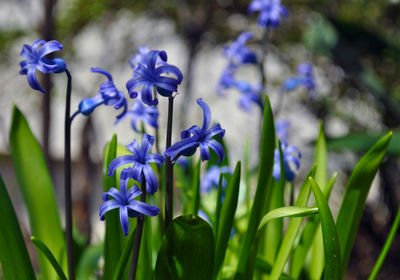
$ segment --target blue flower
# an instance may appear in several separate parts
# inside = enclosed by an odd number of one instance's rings
[[[297,87],[302,86],[306,88],[307,89],[310,96],[314,96],[315,92],[314,93],[315,87],[315,78],[313,72],[312,66],[308,63],[300,63],[297,68],[298,76],[289,78],[285,81],[283,85],[283,89],[286,91],[291,91],[296,89]]]
[[[288,133],[287,131],[291,124],[290,125],[290,121],[286,120],[282,121],[277,121],[276,124],[276,134],[278,139],[282,141],[280,142],[287,142],[288,140]]]
[[[164,155],[167,157],[171,157],[173,161],[176,161],[181,155],[186,156],[192,156],[196,151],[199,146],[200,148],[200,154],[202,162],[203,161],[211,159],[210,155],[209,148],[213,149],[219,157],[219,163],[224,158],[225,154],[224,150],[221,144],[211,137],[219,135],[220,139],[224,136],[225,130],[220,128],[220,124],[215,124],[210,129],[211,117],[211,113],[208,105],[200,98],[196,101],[201,107],[203,111],[203,124],[201,128],[195,125],[188,129],[181,132],[181,141],[174,144],[165,151]]]
[[[234,83],[234,87],[240,91],[241,95],[239,101],[239,106],[246,111],[249,112],[251,111],[251,104],[254,104],[258,105],[263,111],[263,107],[262,102],[260,98],[261,85],[259,83],[253,84],[251,84],[245,81],[235,81]]]
[[[148,47],[146,46],[141,46],[137,48],[138,52],[138,53],[133,56],[132,57],[130,60],[130,64],[131,68],[135,69],[136,68],[138,64],[145,64],[146,62],[146,57],[147,55],[150,51]],[[162,64],[166,63],[161,59],[162,58],[158,56],[156,61],[156,65]]]
[[[218,186],[220,174],[223,173],[221,174],[231,173],[230,167],[226,166],[221,167],[213,165],[215,166],[210,167],[202,179],[200,187],[201,192],[210,192],[212,188],[212,187],[217,188]],[[225,189],[227,185],[227,182],[224,177],[222,180],[222,188]]]
[[[277,27],[280,23],[281,17],[287,17],[288,13],[285,7],[281,5],[281,0],[253,0],[250,4],[248,10],[251,13],[257,11],[261,12],[258,17],[258,25],[262,27]]]
[[[128,174],[126,172],[122,172],[120,178],[120,192],[115,188],[111,188],[103,194],[103,201],[104,201],[100,207],[100,219],[105,221],[105,213],[109,211],[114,209],[119,208],[120,221],[121,225],[124,235],[129,235],[129,217],[136,217],[141,214],[149,216],[155,216],[159,214],[159,208],[134,199],[143,193],[138,188],[136,184],[127,191],[127,185],[129,178]],[[110,199],[110,196],[114,198],[115,199]]]
[[[229,62],[238,65],[236,64],[253,63],[257,63],[257,57],[255,53],[253,52],[245,45],[248,40],[254,37],[253,33],[249,31],[248,31],[241,33],[236,40],[232,42],[229,46],[224,47],[224,52],[225,56],[229,59]]]
[[[105,70],[98,68],[91,68],[91,72],[98,73],[105,75],[108,79],[108,81],[104,82],[100,85],[99,94],[93,97],[83,99],[78,106],[78,111],[84,115],[90,115],[98,105],[104,104],[108,106],[113,105],[115,109],[119,109],[122,107],[124,108],[122,113],[117,116],[117,120],[125,114],[127,110],[127,102],[122,91],[119,91],[114,84],[111,74]]]
[[[293,181],[296,175],[295,170],[298,170],[300,167],[300,162],[301,154],[298,148],[294,146],[290,146],[285,142],[281,142],[281,146],[283,155],[283,160],[285,177],[287,181]],[[278,182],[280,178],[280,156],[279,149],[275,149],[274,153],[274,157],[273,176]]]
[[[172,95],[172,92],[176,92],[178,84],[182,83],[183,76],[180,70],[175,66],[165,63],[157,66],[157,59],[160,58],[165,62],[167,61],[167,55],[165,51],[160,51],[152,50],[145,56],[145,64],[138,63],[134,71],[134,77],[127,82],[126,86],[132,99],[138,96],[138,92],[134,90],[141,85],[142,101],[149,105],[158,105],[158,100],[152,96],[152,88],[154,86],[158,93],[163,96],[168,97]],[[167,77],[164,75],[169,73],[172,73],[177,78]]]
[[[117,122],[118,122],[127,117],[132,117],[131,121],[131,125],[134,131],[139,132],[137,126],[137,122],[140,120],[157,129],[158,125],[158,124],[157,120],[159,115],[159,113],[156,106],[155,105],[149,106],[145,105],[140,99],[136,99],[132,104],[131,110],[127,111]]]
[[[222,96],[225,94],[225,90],[226,90],[234,86],[235,82],[235,80],[234,75],[238,67],[238,66],[231,63],[228,66],[224,68],[220,78],[216,86],[216,93]]]
[[[161,154],[150,154],[151,149],[154,143],[154,137],[144,133],[142,143],[140,147],[136,140],[126,146],[133,155],[125,155],[118,157],[111,162],[109,168],[108,176],[112,176],[117,168],[123,165],[130,164],[134,163],[132,167],[128,167],[127,173],[130,177],[139,182],[142,182],[143,176],[146,181],[146,191],[151,194],[154,194],[157,190],[158,186],[158,182],[155,174],[152,168],[149,164],[153,162],[160,166],[161,166],[165,159]]]
[[[46,41],[37,39],[33,42],[32,46],[24,44],[22,49],[19,55],[27,59],[20,62],[21,69],[19,74],[23,75],[27,75],[28,82],[32,89],[40,91],[45,93],[45,91],[40,85],[36,78],[35,73],[36,69],[41,72],[46,74],[53,73],[60,73],[64,72],[66,68],[66,64],[63,60],[59,58],[51,59],[46,58],[45,56],[56,51],[60,51],[63,47],[62,44],[55,40],[47,42]]]

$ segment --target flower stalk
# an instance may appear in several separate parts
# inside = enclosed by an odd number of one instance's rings
[[[173,167],[172,162],[170,156],[166,156],[165,179],[165,231],[172,220],[173,212]],[[168,99],[168,114],[167,121],[166,144],[166,150],[171,146],[172,132],[173,107],[173,101],[174,97],[170,96]]]

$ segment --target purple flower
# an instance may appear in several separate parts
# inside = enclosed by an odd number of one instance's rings
[[[278,120],[276,123],[276,134],[278,139],[282,141],[280,142],[287,142],[288,140],[288,133],[287,131],[291,124],[290,125],[290,121],[287,120],[281,121]]]
[[[126,146],[133,155],[125,155],[118,157],[111,162],[109,168],[108,176],[112,176],[117,168],[123,165],[130,164],[134,163],[132,167],[128,167],[126,172],[130,177],[139,182],[142,182],[143,176],[146,181],[146,191],[151,194],[154,194],[157,190],[158,186],[158,182],[155,174],[152,168],[149,164],[153,162],[160,166],[161,166],[165,159],[161,154],[150,154],[151,149],[154,143],[154,137],[147,134],[143,134],[142,144],[140,147],[136,140]]]
[[[301,154],[298,148],[294,146],[290,146],[285,142],[281,142],[281,146],[283,155],[283,160],[285,177],[287,181],[293,181],[296,175],[295,170],[298,170],[300,167],[300,162]],[[273,176],[278,182],[280,178],[280,172],[281,168],[280,163],[280,154],[279,149],[275,149],[274,153],[274,157]]]
[[[176,92],[178,84],[182,83],[183,76],[180,70],[175,66],[165,63],[161,65],[157,65],[157,59],[160,58],[165,62],[167,61],[167,55],[165,51],[159,51],[153,50],[145,55],[145,63],[138,63],[134,71],[134,77],[127,82],[126,86],[132,99],[138,96],[136,89],[140,86],[142,86],[141,90],[143,102],[149,105],[158,105],[158,99],[153,99],[152,93],[153,85],[158,93],[163,96],[168,97],[172,95],[172,92]],[[171,73],[176,76],[176,78],[168,77],[164,75]]]
[[[150,51],[148,47],[146,46],[141,46],[137,48],[138,52],[138,53],[133,56],[132,57],[130,60],[130,64],[131,68],[135,69],[136,68],[138,64],[145,64],[146,62],[146,57],[147,55]],[[158,56],[156,61],[156,65],[162,64],[166,63],[161,59],[162,58]]]
[[[125,114],[127,110],[127,102],[122,91],[119,91],[114,84],[111,74],[107,71],[100,68],[91,68],[91,72],[98,73],[105,75],[108,79],[108,81],[104,82],[100,85],[99,93],[95,96],[90,98],[86,98],[82,100],[78,106],[79,110],[78,111],[84,115],[88,115],[92,113],[96,107],[102,104],[109,106],[114,105],[114,109],[119,109],[123,106],[123,111],[118,117],[117,115],[117,120]]]
[[[24,45],[19,55],[26,59],[20,62],[21,69],[19,74],[23,75],[27,75],[28,82],[32,89],[40,91],[44,93],[45,91],[40,85],[36,78],[35,73],[36,69],[41,72],[46,74],[53,73],[60,73],[64,72],[66,68],[66,64],[63,60],[59,58],[51,59],[46,58],[45,56],[56,51],[60,51],[63,47],[62,44],[55,40],[47,42],[46,41],[37,39],[33,42],[32,46],[25,44]]]
[[[200,98],[196,101],[201,107],[203,111],[203,124],[201,128],[195,125],[188,129],[181,132],[181,141],[174,144],[166,150],[164,154],[167,157],[171,157],[175,162],[181,155],[186,156],[192,156],[196,151],[199,146],[200,148],[200,154],[202,162],[203,161],[211,159],[210,155],[209,148],[213,149],[219,157],[219,162],[224,158],[225,154],[224,150],[221,144],[212,137],[219,135],[220,139],[224,136],[225,130],[220,128],[220,124],[216,124],[209,128],[211,123],[211,113],[208,105]]]
[[[159,115],[159,113],[156,106],[155,105],[149,106],[145,105],[140,99],[136,99],[132,104],[131,110],[127,111],[118,121],[119,123],[119,121],[128,117],[131,117],[131,125],[134,131],[138,132],[137,126],[137,122],[141,120],[151,126],[157,129],[158,125],[158,124],[157,120]]]
[[[225,93],[225,89],[226,90],[234,86],[235,82],[234,75],[238,67],[238,66],[235,65],[230,63],[227,67],[224,68],[220,78],[217,84],[216,89],[217,94],[221,95],[222,97]]]
[[[218,186],[220,174],[223,173],[221,174],[231,173],[230,167],[226,166],[221,167],[213,165],[215,166],[210,167],[202,179],[201,182],[200,188],[201,192],[210,192],[212,188],[212,187],[217,188]],[[222,188],[225,189],[227,185],[225,178],[223,178],[222,181]]]
[[[289,78],[288,79],[284,81],[283,88],[286,91],[291,91],[296,89],[297,87],[302,86],[306,88],[307,89],[310,96],[314,96],[315,94],[315,78],[313,72],[312,66],[308,63],[300,63],[297,68],[298,76]]]
[[[231,43],[230,45],[225,47],[224,50],[224,55],[228,58],[230,63],[237,65],[237,64],[252,63],[257,63],[257,57],[255,53],[253,52],[245,45],[248,40],[254,37],[253,33],[249,31],[248,31],[241,33],[236,40]]]
[[[261,102],[260,97],[261,85],[257,83],[255,84],[251,84],[245,81],[235,81],[234,83],[234,87],[240,91],[241,95],[239,101],[239,106],[246,111],[249,112],[251,111],[251,104],[255,104],[257,105],[262,109],[263,109],[262,100]]]
[[[250,4],[248,10],[251,13],[258,11],[260,12],[258,19],[258,25],[262,27],[277,27],[280,23],[281,17],[287,17],[288,13],[285,7],[281,5],[281,0],[253,0]]]
[[[120,177],[120,192],[115,188],[111,188],[103,194],[103,201],[104,201],[100,207],[100,219],[105,221],[105,213],[109,211],[114,209],[119,208],[120,221],[121,225],[124,235],[129,235],[129,217],[136,217],[141,214],[149,216],[155,216],[159,214],[159,208],[155,206],[150,205],[140,201],[134,199],[143,193],[139,190],[136,184],[127,191],[127,184],[129,179],[129,175],[123,171]],[[114,198],[115,199],[110,199],[110,196]]]

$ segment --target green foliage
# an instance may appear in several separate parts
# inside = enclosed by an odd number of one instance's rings
[[[0,212],[2,215],[2,224],[0,227],[0,262],[5,279],[36,279],[33,269],[18,222],[14,209],[1,175],[0,176]]]
[[[64,273],[66,270],[66,256],[64,234],[61,225],[58,212],[57,204],[54,193],[54,188],[44,156],[38,142],[33,135],[25,118],[18,108],[14,106],[10,134],[10,146],[14,166],[20,189],[29,214],[29,218],[32,234],[44,242],[53,253],[63,269]],[[56,274],[53,268],[46,258],[39,250],[37,252],[41,274],[44,279],[56,279]]]
[[[93,280],[97,279],[95,276],[96,269],[98,268],[100,259],[103,255],[104,248],[104,244],[100,243],[98,244],[90,245],[89,247],[85,248],[85,249],[81,257],[76,269],[76,278],[79,280]]]
[[[188,279],[197,280],[211,279],[213,271],[215,243],[214,242],[214,235],[209,223],[198,217],[191,215],[185,215],[174,219],[168,227],[165,234],[157,259],[155,270],[156,279],[169,280]]]

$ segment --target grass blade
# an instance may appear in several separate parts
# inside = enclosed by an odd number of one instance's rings
[[[248,257],[252,246],[259,223],[264,213],[264,205],[269,202],[269,200],[271,193],[271,188],[267,188],[268,182],[271,176],[274,160],[275,138],[275,132],[273,115],[268,97],[266,95],[263,124],[263,131],[261,143],[261,149],[258,180],[257,187],[246,233],[242,246],[240,257],[237,268],[235,279],[242,279],[246,269]]]
[[[14,209],[1,175],[0,176],[0,211],[2,219],[2,224],[0,227],[0,261],[3,274],[5,279],[35,279],[35,275],[22,234]]]
[[[77,278],[79,280],[96,280],[97,278],[94,273],[99,264],[99,261],[103,254],[103,251],[104,245],[101,243],[97,244],[91,245],[87,248],[86,248],[82,255],[78,264],[76,272]]]
[[[200,175],[201,159],[199,158],[198,162],[195,167],[191,191],[192,193],[192,200],[191,205],[192,205],[190,214],[197,215],[199,209],[200,203]]]
[[[342,264],[343,266],[342,273],[344,273],[348,262],[362,214],[370,187],[385,153],[392,136],[392,132],[389,132],[376,143],[360,160],[357,164],[352,173],[347,184],[342,204],[338,214],[336,225],[337,226],[342,255]]]
[[[12,159],[18,182],[23,198],[29,214],[29,219],[32,235],[36,236],[45,243],[57,258],[58,262],[60,262],[64,272],[67,272],[67,259],[66,255],[64,233],[61,224],[57,204],[55,197],[53,183],[41,148],[31,131],[26,119],[18,108],[14,105],[10,133],[10,144]],[[51,265],[41,253],[37,251],[40,270],[44,279],[55,279],[57,276]]]
[[[325,280],[340,280],[342,277],[342,269],[340,247],[339,240],[335,224],[330,210],[328,204],[319,187],[311,176],[308,181],[310,182],[319,211],[320,215],[322,232],[324,249],[325,263]]]
[[[115,280],[121,280],[123,276],[124,271],[127,263],[132,252],[134,239],[135,233],[135,229],[131,234],[127,243],[118,261],[117,268],[116,266],[115,272],[112,279]]]
[[[44,243],[34,236],[33,237],[32,235],[31,240],[36,247],[37,248],[40,250],[47,259],[52,266],[61,280],[67,280],[67,278],[59,264],[49,249]]]

